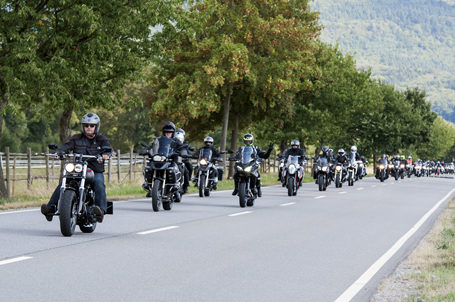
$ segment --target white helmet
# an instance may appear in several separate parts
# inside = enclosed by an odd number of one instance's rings
[[[355,145],[351,147],[351,152],[355,153],[356,151],[357,153],[357,148]]]

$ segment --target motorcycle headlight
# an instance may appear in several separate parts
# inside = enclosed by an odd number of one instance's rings
[[[386,167],[384,165],[380,165],[379,167],[380,169],[384,169]]]
[[[284,163],[282,161],[279,166],[280,168],[284,167]]]
[[[74,170],[76,171],[74,172],[80,173],[82,171],[83,167],[81,164],[76,164]]]
[[[201,166],[207,166],[208,163],[206,159],[205,160],[204,158],[200,160],[199,163]]]
[[[404,168],[404,164],[402,164],[401,163],[400,168]]]
[[[236,167],[238,171],[243,171],[243,168],[239,165],[236,166]]]
[[[252,169],[252,166],[249,166],[245,168],[244,171],[248,173],[250,173]]]
[[[321,166],[317,166],[317,169],[320,170],[321,170]]]
[[[341,166],[336,166],[336,170],[339,171],[342,169]]]
[[[74,171],[75,167],[76,166],[72,163],[68,163],[67,165],[66,163],[65,170],[69,173],[70,173]]]
[[[394,167],[393,166],[392,164],[389,164],[389,167],[390,169]]]
[[[165,160],[163,159],[164,157],[160,155],[154,155],[153,157],[153,161],[160,162]]]
[[[288,169],[290,174],[294,174],[296,170],[296,169],[295,165],[290,164]]]
[[[329,167],[325,166],[323,168],[322,166],[322,171],[327,171],[327,168]]]

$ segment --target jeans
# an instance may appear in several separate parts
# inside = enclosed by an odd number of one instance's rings
[[[105,187],[104,181],[104,177],[103,173],[94,173],[94,182],[93,186],[95,193],[95,204],[101,208],[105,213],[107,210],[107,203]],[[57,207],[58,202],[60,195],[61,182],[59,184],[53,193],[48,204],[48,206],[49,206],[53,205]]]

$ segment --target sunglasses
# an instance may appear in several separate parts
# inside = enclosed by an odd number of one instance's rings
[[[94,124],[84,124],[85,129],[86,128],[90,128],[88,127],[93,128],[94,128],[97,126]]]

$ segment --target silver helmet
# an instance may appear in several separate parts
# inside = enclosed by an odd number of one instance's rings
[[[95,134],[98,134],[100,127],[100,119],[98,115],[94,113],[88,113],[84,115],[81,120],[82,131],[85,135],[85,132],[84,125],[95,125]]]

